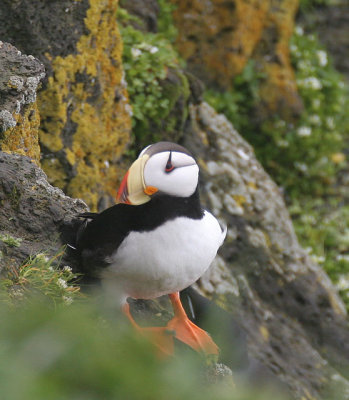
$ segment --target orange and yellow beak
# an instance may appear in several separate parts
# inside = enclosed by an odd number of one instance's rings
[[[149,158],[149,155],[143,155],[136,160],[131,166],[125,175],[121,183],[116,199],[118,203],[121,203],[133,205],[140,205],[145,203],[151,200],[151,196],[157,192],[158,192],[158,189],[152,186],[146,186],[144,179],[144,168],[146,163]]]

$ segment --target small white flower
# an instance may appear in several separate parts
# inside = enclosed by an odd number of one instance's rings
[[[337,282],[336,286],[338,290],[345,290],[349,289],[349,276],[347,275],[341,275],[338,282]]]
[[[322,84],[320,80],[315,77],[307,77],[299,82],[300,85],[306,88],[317,90],[323,89],[322,88]]]
[[[308,254],[310,255],[313,251],[313,248],[311,247],[308,247],[304,248],[304,251]]]
[[[300,60],[297,64],[298,69],[305,70],[309,69],[310,67],[310,66],[308,62],[304,60]]]
[[[321,103],[320,99],[313,99],[312,101],[312,105],[314,109],[318,109],[320,107]]]
[[[296,45],[292,44],[290,47],[290,51],[294,53],[296,52],[298,48],[297,47]]]
[[[326,51],[322,50],[320,50],[316,52],[316,55],[318,59],[319,65],[323,67],[327,65],[328,64],[328,60]]]
[[[58,286],[62,288],[63,289],[67,288],[68,287],[67,283],[64,279],[60,278],[57,281]]]
[[[295,162],[294,164],[295,168],[296,168],[301,171],[303,172],[307,172],[308,170],[308,168],[306,164],[298,162]]]
[[[314,114],[309,117],[309,122],[314,125],[318,125],[317,126],[321,125],[321,119],[318,114]]]
[[[67,265],[63,267],[63,271],[71,273],[72,272],[72,268],[69,266]]]
[[[279,140],[276,142],[277,146],[284,148],[289,146],[289,142],[285,140]]]
[[[334,118],[331,117],[327,117],[326,120],[326,124],[329,129],[334,129],[335,127]]]
[[[323,256],[312,255],[311,258],[314,262],[321,264],[324,263],[325,259],[325,257]]]
[[[304,31],[302,27],[300,26],[296,26],[295,29],[295,33],[300,36],[302,36],[304,33]]]
[[[297,129],[297,135],[303,137],[310,136],[312,132],[311,128],[306,126],[302,126]]]
[[[105,167],[108,168],[110,167],[110,164],[108,160],[105,160],[104,163]]]
[[[153,46],[152,46],[150,50],[149,50],[151,54],[153,54],[157,53],[159,49],[157,48],[159,47]]]
[[[135,59],[139,57],[142,53],[142,51],[140,49],[133,47],[132,46],[131,51],[132,57]]]
[[[340,254],[336,256],[336,260],[339,261],[343,260],[344,261],[349,262],[349,253],[348,255],[344,255]]]
[[[49,261],[49,257],[46,257],[48,256],[44,253],[40,253],[36,255],[36,258],[42,261],[48,262]]]

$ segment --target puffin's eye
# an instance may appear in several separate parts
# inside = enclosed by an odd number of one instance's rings
[[[169,157],[166,164],[165,168],[165,172],[168,173],[170,173],[175,168],[172,164],[172,152],[170,151]]]

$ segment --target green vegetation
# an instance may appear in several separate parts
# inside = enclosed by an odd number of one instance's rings
[[[169,13],[172,8],[168,5],[163,11],[163,23],[160,24],[164,33],[147,33],[134,28],[131,23],[136,21],[141,25],[141,21],[129,15],[124,9],[120,8],[118,18],[124,46],[123,59],[123,66],[125,71],[129,94],[132,107],[133,131],[136,142],[143,144],[148,142],[161,140],[165,132],[173,130],[175,121],[170,121],[170,115],[176,101],[182,94],[186,98],[189,94],[189,89],[184,75],[179,71],[178,56],[171,43],[175,33],[173,26],[167,24]],[[179,81],[174,85],[167,81],[171,69],[175,70]],[[169,40],[164,34],[171,36]]]
[[[81,297],[80,289],[76,282],[77,277],[69,266],[60,267],[60,258],[64,251],[51,258],[42,253],[32,257],[20,267],[8,266],[6,271],[2,273],[0,284],[0,299],[10,304],[23,303],[28,303],[33,296],[41,296],[55,305],[64,304],[71,304],[73,300]]]
[[[0,241],[1,241],[10,247],[19,247],[21,243],[22,239],[20,238],[16,238],[11,236],[7,234],[4,234],[0,233]]]
[[[297,235],[304,248],[307,250],[313,260],[323,267],[337,287],[337,288],[349,311],[349,210],[349,206],[342,204],[343,198],[339,194],[325,199],[321,198],[303,197],[298,200],[295,199],[289,209],[292,216]]]
[[[177,37],[177,29],[174,24],[172,14],[175,9],[176,9],[176,5],[173,4],[167,0],[158,0],[159,12],[157,20],[158,24],[158,32],[164,37],[172,43],[174,43]]]
[[[78,400],[112,399],[145,400],[152,399],[181,400],[186,399],[199,400],[250,400],[254,399],[267,400],[272,396],[260,390],[257,395],[253,390],[242,387],[236,388],[229,377],[216,384],[207,381],[205,368],[199,359],[191,354],[186,354],[161,360],[157,356],[152,346],[131,328],[117,312],[109,313],[90,302],[58,308],[54,310],[41,300],[24,308],[20,307],[16,309],[1,306],[0,311],[0,336],[1,340],[0,355],[0,376],[1,398],[11,400],[59,400],[63,399]],[[273,399],[282,400],[282,397],[274,394]]]
[[[0,279],[0,343],[0,376],[1,398],[11,400],[105,399],[128,399],[133,400],[157,399],[180,400],[184,399],[251,400],[257,398],[254,389],[235,386],[230,375],[216,379],[199,355],[184,347],[176,349],[176,357],[160,358],[152,344],[132,328],[126,318],[121,315],[115,304],[108,304],[108,299],[96,295],[97,302],[91,297],[81,297],[74,275],[69,267],[59,267],[60,254],[50,259],[44,254],[38,254],[18,269],[8,269],[6,277]],[[269,391],[258,390],[258,399],[267,400],[271,395]]]
[[[329,184],[333,183],[335,174],[344,163],[345,157],[341,152],[343,145],[343,138],[348,128],[348,119],[346,112],[349,103],[347,90],[340,75],[334,68],[326,52],[314,35],[305,35],[301,27],[296,27],[290,46],[292,60],[295,70],[298,88],[304,104],[304,111],[297,123],[290,123],[277,116],[269,119],[260,124],[260,119],[251,117],[260,100],[259,93],[259,85],[264,76],[255,67],[253,61],[249,62],[242,73],[233,80],[234,89],[226,92],[219,92],[211,90],[206,91],[206,100],[229,118],[238,130],[254,147],[257,157],[279,185],[286,189],[288,195],[294,198],[304,194],[316,194],[321,195],[328,190]]]
[[[290,44],[291,57],[295,72],[299,91],[304,104],[304,111],[296,124],[289,123],[278,117],[266,121],[261,125],[251,117],[259,101],[259,85],[264,76],[256,70],[253,60],[249,62],[242,73],[234,79],[234,89],[228,92],[206,91],[206,100],[229,118],[237,129],[254,147],[257,157],[280,186],[284,188],[296,231],[303,247],[307,249],[315,261],[322,265],[337,286],[349,310],[349,228],[349,215],[348,196],[341,192],[337,176],[340,171],[348,168],[348,162],[343,150],[349,137],[349,122],[347,112],[349,104],[348,88],[340,75],[335,69],[327,52],[320,44],[315,35],[307,35],[301,27],[297,26]]]

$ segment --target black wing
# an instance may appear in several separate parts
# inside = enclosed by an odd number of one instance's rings
[[[128,222],[129,218],[129,210],[125,204],[119,204],[105,210],[101,213],[87,213],[81,214],[78,216],[85,219],[77,233],[76,249],[80,259],[80,270],[86,274],[95,276],[106,266],[110,264],[108,258],[117,250],[121,243],[130,231],[130,226]]]

